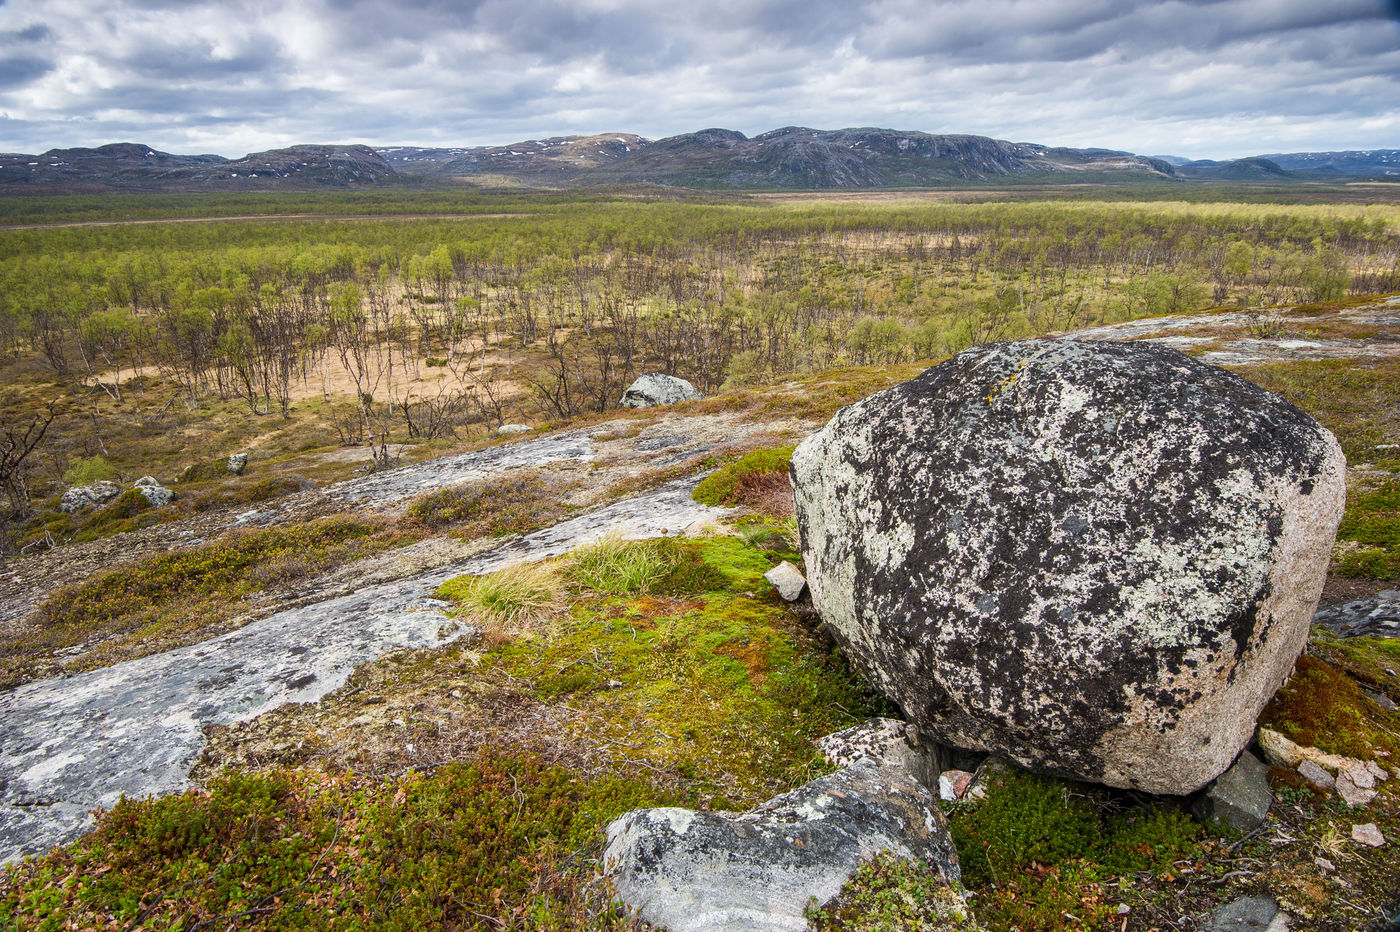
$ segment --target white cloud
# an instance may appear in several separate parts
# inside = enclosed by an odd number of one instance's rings
[[[665,0],[242,0],[193,4],[172,0],[11,0],[0,5],[0,32],[17,51],[0,68],[0,149],[18,152],[131,139],[173,151],[216,151],[226,154],[309,141],[471,145],[575,132],[630,131],[653,137],[718,125],[753,133],[792,123],[825,127],[873,125],[1212,158],[1311,148],[1400,147],[1400,31],[1379,0],[1221,0],[1150,2],[1095,0],[723,0],[682,5]]]

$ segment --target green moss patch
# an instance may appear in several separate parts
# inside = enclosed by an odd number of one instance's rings
[[[666,804],[672,799],[645,782],[605,777],[584,779],[530,756],[485,756],[390,782],[310,773],[231,774],[213,781],[208,791],[144,801],[124,801],[102,817],[93,834],[48,856],[6,869],[0,877],[0,925],[20,929],[135,927],[190,930],[195,928],[304,929],[367,928],[394,930],[441,928],[625,929],[630,926],[611,909],[589,901],[580,888],[580,867],[600,846],[599,826],[636,806]]]
[[[861,865],[837,898],[823,908],[809,910],[808,918],[813,928],[822,932],[975,932],[980,929],[958,891],[948,885],[937,872],[924,863],[881,854]]]
[[[1094,928],[1115,914],[1106,890],[1138,875],[1165,872],[1175,861],[1200,857],[1203,828],[1179,808],[1166,804],[1159,806],[1125,805],[1108,790],[1045,776],[1006,771],[994,780],[987,799],[976,807],[959,807],[950,815],[950,825],[961,860],[964,883],[977,894],[978,916],[993,929],[1050,929]]]
[[[1301,745],[1317,747],[1330,753],[1365,759],[1375,759],[1378,751],[1391,756],[1400,755],[1400,714],[1386,711],[1365,695],[1357,681],[1342,668],[1317,656],[1305,655],[1299,658],[1294,674],[1266,708],[1260,719],[1261,724],[1274,729]],[[1342,652],[1365,650],[1361,645],[1345,645],[1333,649]]]
[[[692,494],[692,499],[700,503],[715,506],[751,505],[761,506],[777,496],[780,489],[787,488],[787,472],[795,443],[783,446],[753,451],[721,466],[699,483]],[[790,503],[787,509],[786,517],[791,515]],[[786,494],[791,496],[790,487]]]
[[[1400,578],[1400,481],[1388,480],[1371,490],[1349,492],[1345,516],[1338,530],[1338,539],[1355,542],[1360,547],[1341,556],[1339,571],[1344,576],[1359,576],[1383,580]]]

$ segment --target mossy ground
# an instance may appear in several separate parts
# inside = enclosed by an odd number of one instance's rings
[[[629,928],[590,883],[604,825],[626,809],[657,804],[744,808],[827,771],[811,740],[886,708],[862,688],[807,620],[769,592],[761,574],[784,557],[782,528],[749,521],[748,535],[611,544],[606,558],[587,552],[555,562],[571,598],[528,633],[496,626],[471,645],[400,652],[359,670],[346,686],[316,705],[286,707],[244,726],[214,729],[199,775],[208,789],[155,801],[129,801],[102,817],[94,835],[9,871],[0,880],[0,922],[20,929],[125,925],[186,930],[210,918],[251,928],[479,928],[582,929]],[[638,577],[617,551],[643,550],[653,571]]]

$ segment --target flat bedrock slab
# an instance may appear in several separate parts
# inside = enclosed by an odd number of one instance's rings
[[[644,920],[674,932],[798,932],[807,928],[804,910],[810,901],[822,904],[834,898],[860,863],[880,852],[924,860],[952,884],[961,880],[956,851],[936,799],[903,768],[866,759],[769,801],[748,813],[702,812],[676,808],[633,810],[609,825],[603,866],[621,901]]]
[[[1153,345],[1030,340],[971,349],[905,383],[846,408],[794,451],[791,470],[809,587],[817,609],[860,672],[936,740],[958,747],[1001,754],[1021,765],[1121,787],[1176,794],[1193,792],[1224,771],[1249,741],[1257,717],[1306,643],[1344,501],[1345,462],[1334,437],[1305,413],[1236,375]]]
[[[313,701],[343,684],[356,667],[394,649],[440,645],[466,632],[457,621],[441,614],[446,605],[431,598],[437,586],[456,575],[485,573],[512,562],[556,556],[611,531],[629,539],[675,533],[697,521],[724,513],[690,501],[692,481],[682,481],[566,521],[450,566],[272,615],[211,641],[67,677],[34,682],[0,696],[0,858],[9,861],[72,839],[89,827],[89,809],[111,807],[119,798],[166,794],[187,788],[189,769],[203,745],[202,726],[247,720],[286,703]]]

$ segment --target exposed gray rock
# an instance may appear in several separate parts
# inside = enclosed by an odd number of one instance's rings
[[[1359,844],[1370,847],[1381,847],[1385,845],[1386,841],[1382,832],[1375,823],[1367,823],[1353,826],[1351,834],[1352,839]]]
[[[703,397],[688,380],[661,373],[647,373],[637,378],[625,391],[618,406],[625,408],[640,408],[661,405],[669,405],[692,400],[697,400]]]
[[[1144,345],[1047,341],[975,347],[907,382],[844,409],[793,453],[791,471],[813,604],[860,672],[938,740],[967,749],[999,752],[1024,766],[1157,793],[1190,793],[1224,771],[1251,737],[1258,714],[1288,673],[1306,642],[1344,500],[1344,460],[1334,437],[1303,412],[1243,379],[1167,349]]]
[[[64,492],[60,500],[59,510],[66,513],[71,513],[103,505],[121,493],[121,487],[116,483],[104,480],[89,486],[73,487]]]
[[[163,487],[151,480],[153,484],[136,484],[135,490],[145,497],[150,504],[156,507],[163,507],[173,503],[176,494],[171,490]]]
[[[865,759],[895,765],[904,765],[910,746],[906,733],[906,723],[896,719],[882,718],[871,718],[866,721],[821,738],[816,742],[824,757],[835,766],[846,767]]]
[[[1373,597],[1325,607],[1316,612],[1313,623],[1324,627],[1341,637],[1400,637],[1400,590],[1384,590]]]
[[[532,427],[525,424],[514,423],[510,424],[503,424],[497,429],[497,433],[503,435],[510,435],[519,434],[532,431]]]
[[[153,487],[159,487],[161,483],[152,476],[146,475],[137,479],[133,485],[134,488]]]
[[[748,932],[752,930],[806,930],[805,909],[812,900],[821,905],[834,897],[861,862],[880,852],[924,860],[952,883],[961,880],[956,853],[937,800],[902,768],[866,760],[771,800],[748,813],[702,812],[674,808],[631,811],[609,825],[603,866],[621,901],[644,920],[675,932]]]
[[[1314,787],[1328,792],[1336,790],[1336,782],[1333,776],[1316,762],[1310,759],[1304,761],[1297,766],[1297,772]]]
[[[764,574],[764,578],[775,587],[782,598],[789,602],[796,601],[807,587],[807,583],[801,572],[792,564],[786,560]]]
[[[1277,902],[1269,896],[1245,896],[1216,909],[1210,916],[1209,932],[1287,932],[1289,925],[1288,916],[1281,912]]]
[[[1303,748],[1282,734],[1271,729],[1260,727],[1257,731],[1256,739],[1262,755],[1269,764],[1287,769],[1295,769],[1308,757]]]
[[[1197,815],[1203,819],[1216,819],[1244,832],[1250,831],[1262,824],[1273,801],[1268,781],[1268,766],[1247,750],[1239,756],[1237,761],[1211,784],[1197,801],[1194,808]]]
[[[227,468],[230,473],[234,475],[242,475],[246,467],[249,457],[248,453],[237,453],[229,456],[227,460]]]

